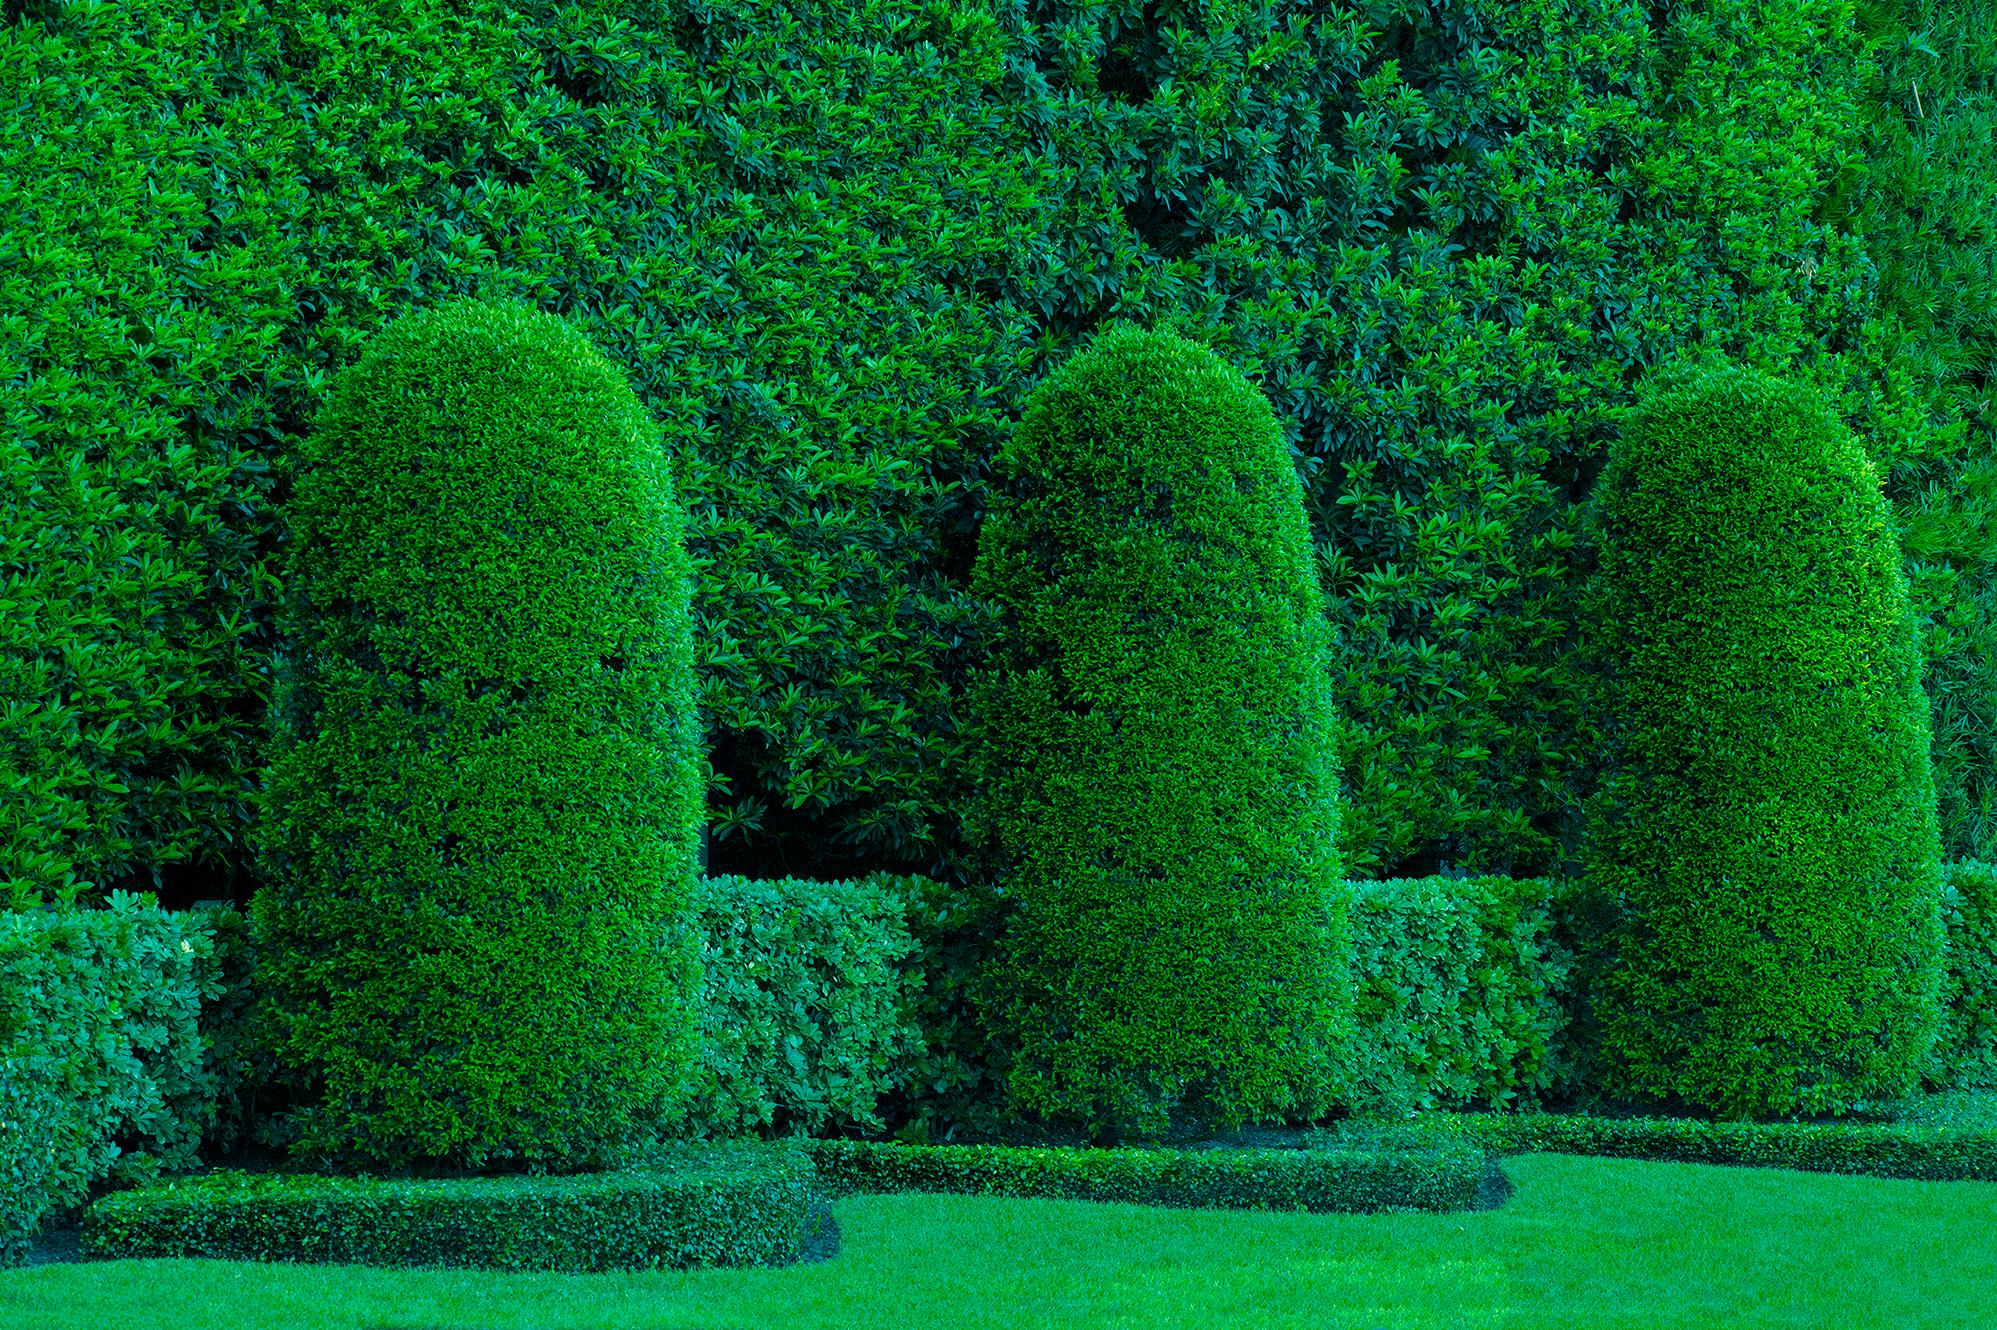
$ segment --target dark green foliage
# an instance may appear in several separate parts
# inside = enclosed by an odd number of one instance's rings
[[[299,460],[285,624],[287,645],[263,839],[269,885],[254,905],[264,1036],[299,1104],[288,1120],[301,1158],[395,1167],[427,1159],[469,1166],[510,1159],[551,1168],[588,1167],[659,1121],[696,1057],[698,946],[690,911],[703,786],[688,629],[689,574],[679,510],[653,424],[615,369],[563,320],[519,306],[464,302],[406,319],[382,334],[341,382]]]
[[[225,1068],[210,1050],[205,1007],[225,996],[212,916],[170,913],[118,893],[104,910],[0,913],[0,1265],[18,1257],[50,1212],[82,1204],[92,1186],[107,1180],[134,1182],[193,1165],[204,1134],[214,1125]]]
[[[1323,1112],[1350,1029],[1345,912],[1334,842],[1339,814],[1335,716],[1328,691],[1329,641],[1295,474],[1267,399],[1214,353],[1184,339],[1119,324],[1039,387],[998,467],[1003,483],[981,533],[975,588],[997,606],[1001,634],[992,668],[973,685],[978,737],[976,815],[995,878],[1016,908],[1001,942],[990,1027],[1014,1053],[1007,1089],[1026,1111],[1111,1132],[1156,1133],[1179,1107],[1223,1123]]]
[[[964,754],[952,692],[987,624],[963,585],[985,472],[1028,390],[1103,317],[1179,323],[1258,376],[1301,456],[1317,549],[1345,645],[1331,679],[1343,712],[1351,872],[1538,871],[1567,854],[1592,747],[1564,655],[1574,629],[1573,514],[1644,368],[1696,341],[1757,365],[1807,368],[1891,466],[1928,631],[1952,844],[1980,845],[1990,735],[1986,524],[1974,520],[1991,449],[1985,379],[1989,42],[1981,5],[1943,0],[1919,11],[1931,56],[1847,19],[1845,0],[1721,0],[1700,6],[1566,0],[1178,5],[782,0],[521,7],[489,0],[362,0],[347,5],[46,2],[0,30],[0,63],[24,92],[0,111],[0,411],[25,448],[0,463],[1,695],[1,873],[29,896],[239,858],[271,649],[269,559],[283,532],[268,497],[336,370],[391,318],[452,292],[518,296],[575,319],[631,377],[684,462],[704,707],[715,740],[717,869],[934,866],[956,843],[950,793]],[[1863,106],[1890,97],[1897,129]]]
[[[1449,1211],[1477,1208],[1490,1191],[1491,1175],[1483,1150],[1459,1146],[1408,1150],[1170,1149],[920,1145],[824,1139],[804,1144],[832,1195],[878,1192],[937,1192],[1072,1199],[1190,1208],[1360,1212],[1394,1209]]]
[[[1689,370],[1661,381],[1615,451],[1596,491],[1600,573],[1593,609],[1608,774],[1591,814],[1590,890],[1619,914],[1590,1000],[1600,1029],[1602,1089],[1611,1097],[1674,1101],[1731,1115],[1841,1111],[1855,1102],[1909,1092],[1935,1036],[1941,951],[1940,870],[1926,709],[1901,566],[1876,468],[1814,393],[1747,370]]]
[[[990,958],[1003,931],[1004,903],[995,889],[978,883],[968,887],[916,877],[888,879],[902,894],[906,923],[918,947],[911,964],[912,1002],[909,1013],[919,1035],[896,1082],[900,1091],[884,1111],[903,1139],[923,1142],[965,1135],[988,1140],[1009,1120],[1002,1089],[1007,1052],[990,1038],[981,1014],[989,999]]]
[[[1945,865],[1941,913],[1947,930],[1942,998],[1943,1020],[1926,1072],[1927,1083],[1942,1089],[1997,1088],[1997,866],[1970,862]]]
[[[805,1155],[782,1147],[711,1147],[662,1155],[640,1170],[560,1177],[528,1176],[445,1179],[359,1179],[304,1175],[222,1172],[116,1193],[97,1200],[83,1216],[85,1252],[104,1258],[195,1258],[586,1273],[695,1266],[774,1265],[795,1261],[806,1236],[815,1190],[815,1170]]]
[[[880,1126],[878,1101],[892,1089],[921,1041],[911,1013],[915,974],[908,963],[916,948],[904,920],[900,884],[875,880],[830,882],[701,878],[693,900],[702,935],[701,1063],[689,1094],[688,1129],[704,1135],[732,1136],[757,1131],[817,1133],[831,1128]]]
[[[1534,1104],[1555,1082],[1557,1048],[1566,1017],[1562,1002],[1574,958],[1555,938],[1554,887],[1544,880],[1430,878],[1352,884],[1353,972],[1357,994],[1352,1101],[1359,1111],[1395,1112],[1421,1108]]]
[[[1997,1181],[1997,1130],[1911,1123],[1757,1123],[1664,1118],[1619,1118],[1539,1114],[1437,1114],[1388,1123],[1355,1119],[1314,1136],[1322,1148],[1420,1149],[1462,1144],[1499,1154],[1560,1153],[1944,1181],[1972,1180]]]

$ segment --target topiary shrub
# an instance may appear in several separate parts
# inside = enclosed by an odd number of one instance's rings
[[[1856,440],[1813,394],[1752,371],[1706,367],[1666,375],[1656,383],[1600,480],[1593,515],[1601,565],[1588,617],[1601,670],[1607,776],[1590,810],[1589,887],[1616,915],[1592,997],[1603,1089],[1610,1097],[1670,1102],[1735,1116],[1832,1111],[1911,1090],[1937,1031],[1941,944],[1940,866],[1925,698],[1892,520],[1876,472]]]
[[[990,1022],[1013,1046],[1007,1089],[1027,1113],[1078,1121],[1103,1134],[1161,1132],[1175,1108],[1223,1123],[1316,1113],[1330,1103],[1350,1019],[1346,925],[1334,840],[1339,810],[1325,622],[1296,475],[1269,402],[1214,353],[1178,337],[1121,326],[1106,332],[1037,390],[998,465],[1003,489],[982,531],[974,588],[996,606],[1003,631],[993,664],[972,686],[980,749],[976,832],[1016,912],[1001,943]]]
[[[283,1118],[295,1151],[325,1165],[402,1166],[422,1159],[475,1167],[503,1159],[551,1169],[586,1166],[647,1130],[670,1104],[695,1055],[698,942],[689,913],[703,785],[689,646],[689,571],[678,508],[654,426],[615,368],[560,319],[512,306],[460,302],[395,324],[342,379],[299,462],[285,623],[289,644],[261,844],[270,885],[253,904],[263,1035],[297,1104]]]

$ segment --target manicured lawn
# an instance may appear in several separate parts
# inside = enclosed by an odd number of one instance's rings
[[[0,1274],[0,1324],[15,1330],[318,1330],[500,1330],[608,1330],[626,1327],[908,1327],[1312,1327],[1316,1330],[1753,1327],[1919,1330],[1997,1325],[1997,1183],[1939,1184],[1535,1155],[1506,1164],[1520,1190],[1502,1211],[1444,1216],[1319,1216],[1169,1211],[1071,1202],[916,1196],[853,1198],[837,1206],[846,1250],[830,1263],[789,1269],[610,1276],[516,1276],[157,1261],[39,1267]]]

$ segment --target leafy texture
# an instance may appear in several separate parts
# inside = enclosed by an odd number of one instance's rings
[[[1997,1089],[1997,869],[1985,863],[1967,862],[1945,865],[1941,913],[1948,932],[1942,993],[1943,1021],[1926,1073],[1929,1083],[1941,1089]]]
[[[846,1140],[811,1141],[806,1146],[834,1195],[874,1192],[936,1192],[1060,1198],[1186,1208],[1298,1210],[1316,1212],[1361,1212],[1388,1209],[1448,1211],[1478,1208],[1502,1192],[1480,1149],[1459,1146],[1405,1150],[1165,1149],[974,1146],[921,1146]]]
[[[1934,789],[1928,763],[1928,718],[1900,561],[1876,468],[1814,393],[1747,370],[1694,368],[1662,380],[1614,452],[1597,491],[1600,591],[1588,620],[1597,626],[1608,774],[1591,816],[1590,892],[1619,915],[1591,996],[1600,1031],[1602,1087],[1610,1096],[1672,1101],[1732,1115],[1832,1111],[1910,1090],[1935,1037],[1943,937]]]
[[[0,913],[0,1184],[0,1264],[18,1257],[52,1212],[84,1203],[92,1186],[108,1179],[131,1183],[194,1165],[197,1149],[215,1121],[227,1062],[212,1056],[203,1009],[225,995],[213,915],[168,913],[140,900],[119,895],[104,910]]]
[[[1430,878],[1352,884],[1351,924],[1356,1002],[1353,1103],[1361,1111],[1393,1113],[1422,1108],[1533,1104],[1556,1082],[1555,1058],[1566,1017],[1563,1001],[1574,957],[1555,937],[1554,888],[1544,880]]]
[[[255,901],[259,998],[269,1018],[265,1036],[298,1103],[288,1118],[300,1156],[352,1164],[518,1161],[552,1168],[585,1166],[658,1121],[696,1056],[698,944],[689,910],[701,813],[700,737],[693,693],[683,523],[654,425],[615,369],[563,320],[516,305],[454,303],[396,324],[346,373],[299,462],[285,626],[288,640],[263,842],[270,885]]]
[[[833,882],[701,878],[694,897],[702,935],[701,1062],[689,1096],[688,1129],[704,1134],[732,1136],[754,1131],[819,1133],[848,1126],[879,1127],[878,1102],[894,1085],[921,1037],[910,1019],[914,973],[907,963],[916,946],[907,928],[898,883],[869,880]]]
[[[1026,1111],[1110,1130],[1159,1131],[1175,1107],[1228,1122],[1321,1111],[1333,1094],[1332,1069],[1350,1032],[1345,911],[1333,842],[1339,817],[1335,719],[1327,679],[1329,634],[1312,568],[1298,482],[1269,402],[1214,353],[1178,337],[1118,325],[1038,389],[999,467],[1003,486],[981,533],[976,587],[997,605],[1002,633],[993,668],[973,693],[981,743],[976,800],[996,879],[1016,907],[1001,945],[991,1025],[1015,1055],[1007,1086]]]
[[[736,1146],[662,1155],[642,1170],[573,1176],[446,1179],[355,1179],[288,1174],[217,1173],[109,1195],[93,1204],[83,1218],[83,1245],[91,1255],[112,1258],[203,1258],[248,1261],[307,1261],[359,1265],[593,1272],[718,1265],[783,1264],[796,1260],[813,1220],[814,1168],[793,1149]]]
[[[1567,654],[1577,625],[1576,512],[1646,368],[1696,344],[1817,380],[1889,474],[1925,629],[1949,845],[1978,854],[1988,838],[1992,741],[1989,349],[1992,42],[1980,0],[1919,0],[1906,14],[1838,0],[1239,3],[584,0],[555,7],[488,0],[359,0],[349,3],[35,0],[0,26],[0,66],[17,74],[0,123],[0,511],[0,876],[25,900],[158,880],[186,900],[237,893],[271,673],[282,486],[334,373],[391,319],[455,293],[521,298],[577,322],[668,425],[688,507],[702,704],[713,739],[715,868],[767,876],[945,869],[958,844],[959,685],[991,622],[965,586],[988,470],[1030,390],[1105,318],[1179,324],[1259,379],[1301,460],[1314,543],[1344,647],[1332,669],[1350,803],[1343,853],[1354,876],[1547,871],[1571,855],[1595,750]]]

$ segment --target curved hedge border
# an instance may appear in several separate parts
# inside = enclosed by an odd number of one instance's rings
[[[804,1142],[831,1196],[893,1192],[935,1192],[1131,1203],[1177,1208],[1299,1210],[1313,1212],[1361,1212],[1394,1209],[1449,1211],[1489,1207],[1502,1200],[1506,1186],[1483,1150],[1459,1142],[1416,1149],[1214,1149],[1200,1150],[972,1145],[920,1146],[889,1142],[820,1140]]]
[[[811,1232],[816,1173],[809,1159],[795,1149],[718,1148],[641,1170],[583,1175],[391,1180],[223,1172],[112,1194],[97,1201],[84,1215],[82,1242],[87,1255],[110,1258],[207,1258],[394,1266],[595,1272],[693,1266],[783,1264],[796,1260]]]
[[[1332,1128],[1311,1138],[1321,1148],[1400,1149],[1471,1146],[1497,1154],[1559,1153],[1940,1181],[1997,1181],[1997,1129],[1917,1124],[1845,1123],[1754,1123],[1652,1118],[1617,1119],[1547,1114],[1437,1114],[1395,1123],[1360,1123]]]

